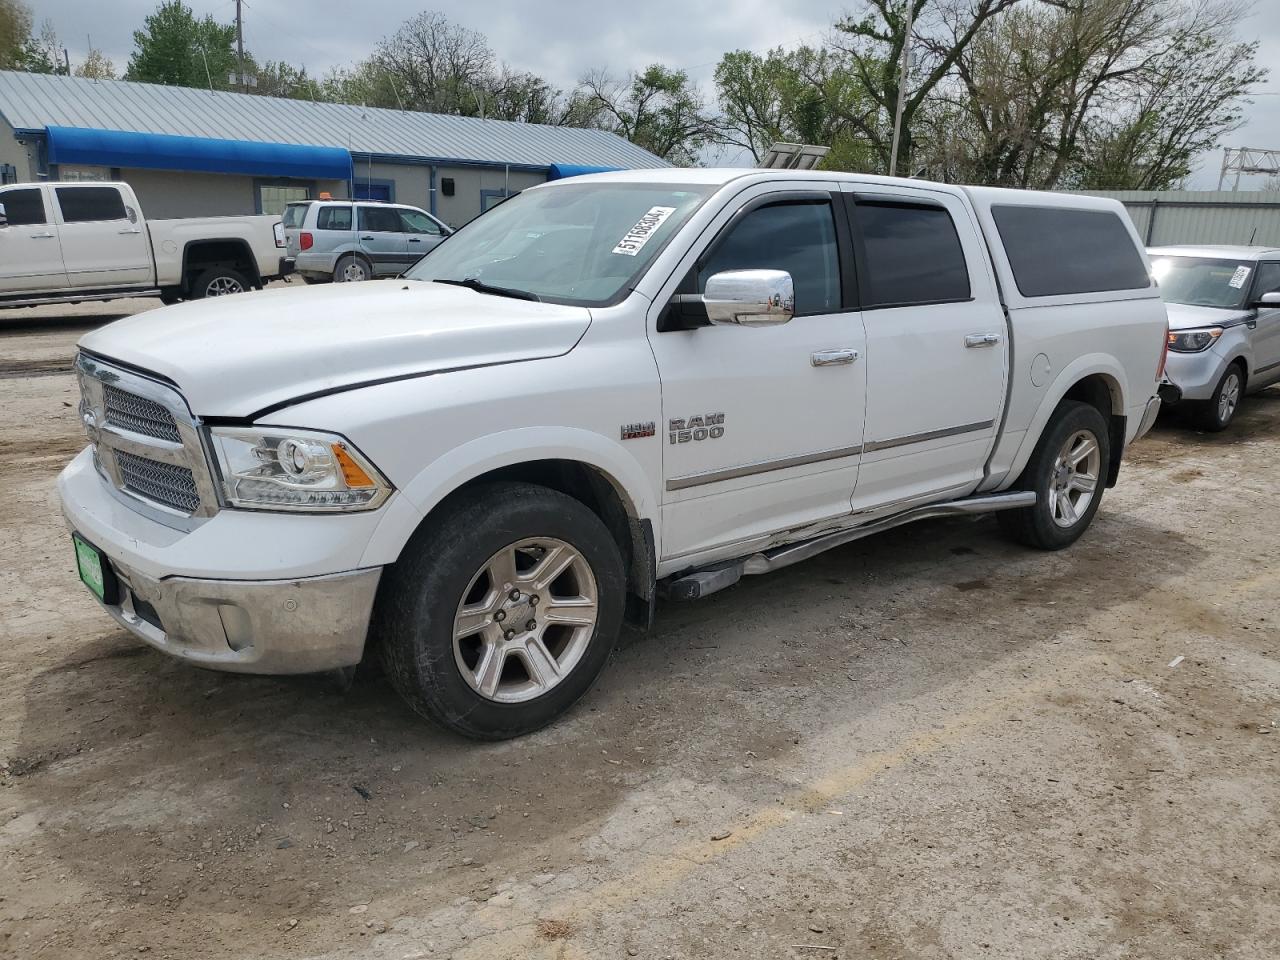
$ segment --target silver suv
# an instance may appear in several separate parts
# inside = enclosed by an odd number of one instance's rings
[[[282,216],[287,242],[286,259],[292,261],[294,269],[307,282],[333,281],[337,282],[358,281],[401,274],[453,232],[448,226],[421,209],[409,206],[368,201],[319,200],[289,203]]]

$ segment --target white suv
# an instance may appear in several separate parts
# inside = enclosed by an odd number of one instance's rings
[[[287,258],[292,261],[294,270],[308,282],[333,281],[337,282],[360,281],[401,274],[453,232],[450,227],[417,207],[375,202],[321,200],[290,203],[283,214],[287,245]]]

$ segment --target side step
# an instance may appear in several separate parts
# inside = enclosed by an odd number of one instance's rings
[[[802,561],[833,548],[915,521],[934,518],[980,514],[1032,506],[1038,501],[1035,491],[1014,491],[919,506],[865,525],[842,530],[760,552],[741,559],[717,564],[685,574],[662,585],[664,596],[674,600],[692,600],[701,598],[733,585],[745,575],[765,574]]]
[[[158,288],[143,288],[139,289],[103,291],[94,292],[89,290],[69,292],[65,294],[55,294],[25,298],[0,298],[0,309],[15,307],[30,307],[54,304],[77,304],[87,302],[105,302],[118,299],[156,297],[162,295]]]

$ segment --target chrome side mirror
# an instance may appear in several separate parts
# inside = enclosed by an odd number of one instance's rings
[[[0,227],[7,227],[8,224],[6,208],[4,204],[0,202]]]
[[[1280,307],[1280,291],[1274,291],[1261,294],[1257,299],[1254,306],[1262,307]]]
[[[789,322],[794,315],[794,285],[789,272],[769,269],[723,271],[712,275],[706,282],[702,299],[710,323],[714,325],[769,326]]]

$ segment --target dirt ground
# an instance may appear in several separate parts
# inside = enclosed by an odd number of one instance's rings
[[[628,636],[597,688],[561,723],[517,742],[478,746],[427,727],[376,677],[341,695],[319,679],[252,679],[205,672],[164,658],[116,627],[77,582],[52,482],[82,441],[68,364],[76,337],[104,318],[149,304],[121,304],[0,317],[0,576],[0,955],[27,958],[565,958],[999,958],[1003,960],[1257,958],[1280,956],[1280,558],[1280,388],[1249,400],[1231,431],[1212,437],[1166,422],[1137,447],[1088,536],[1063,554],[1035,554],[1001,540],[991,518],[917,524],[743,584],[698,604],[662,606],[652,634]]]

